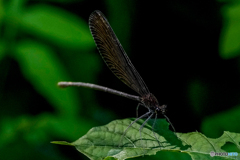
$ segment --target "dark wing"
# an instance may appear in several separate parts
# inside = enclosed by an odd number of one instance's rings
[[[104,15],[99,11],[95,11],[90,15],[89,22],[90,30],[91,32],[98,49],[102,57],[107,65],[114,74],[123,82],[139,94],[141,95],[145,95],[149,93],[150,93],[148,89],[143,80],[131,62],[123,48],[120,43],[114,32]]]

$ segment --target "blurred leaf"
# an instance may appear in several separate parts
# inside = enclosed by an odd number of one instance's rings
[[[106,3],[108,10],[109,13],[106,15],[104,15],[108,17],[106,17],[110,22],[110,24],[120,41],[127,53],[129,51],[131,36],[132,35],[131,30],[133,18],[132,13],[134,13],[134,7],[135,2],[131,1],[125,0],[118,1],[106,0]]]
[[[240,129],[238,125],[228,125],[231,124],[238,124],[240,120],[240,106],[238,106],[230,110],[222,112],[207,118],[203,121],[201,128],[201,131],[208,136],[212,137],[216,137],[220,135],[221,135],[224,130],[236,131],[240,132]]]
[[[11,0],[7,2],[6,2],[4,6],[5,11],[4,15],[3,32],[3,36],[8,45],[7,48],[7,50],[11,50],[12,49],[12,45],[10,48],[9,44],[14,44],[16,40],[16,36],[19,30],[18,29],[21,20],[23,9],[25,7],[23,7],[26,2],[26,0]]]
[[[5,11],[2,0],[0,0],[0,27],[2,23],[2,22],[5,12]]]
[[[11,15],[11,16],[15,16],[20,15],[18,14],[22,11],[23,7],[27,0],[9,0],[11,1],[7,1],[9,2],[5,4],[7,4],[6,6],[8,7],[6,7],[8,11],[7,13]]]
[[[40,2],[46,1],[47,2],[53,2],[66,3],[79,2],[84,0],[40,0]]]
[[[192,80],[188,85],[188,93],[190,104],[194,107],[194,111],[196,111],[198,115],[202,115],[201,114],[204,109],[204,107],[202,107],[206,101],[208,97],[207,95],[208,93],[208,89],[206,83],[204,83],[199,79],[194,79],[196,80]]]
[[[63,145],[74,145],[78,151],[84,154],[88,157],[93,160],[98,160],[111,157],[122,160],[130,158],[142,156],[147,155],[155,155],[158,151],[173,152],[182,152],[182,156],[186,153],[190,155],[192,159],[196,160],[201,159],[233,159],[237,157],[215,156],[211,157],[209,152],[227,152],[220,148],[225,145],[226,142],[229,142],[233,144],[240,150],[239,144],[240,140],[240,134],[226,132],[220,137],[216,139],[208,138],[202,134],[198,132],[186,133],[177,133],[178,139],[168,128],[168,123],[162,119],[158,119],[157,122],[155,134],[160,143],[160,146],[153,133],[151,128],[153,120],[143,128],[141,133],[142,137],[140,139],[139,130],[143,121],[141,119],[139,123],[134,123],[132,127],[131,126],[122,139],[122,137],[126,128],[127,128],[132,121],[131,119],[127,119],[123,120],[116,120],[104,126],[92,128],[87,134],[80,138],[76,141],[72,143],[68,143],[64,142]],[[62,142],[55,142],[55,144],[59,144]],[[240,156],[237,156],[238,159]]]
[[[240,4],[236,5],[225,5],[222,10],[223,15],[224,19],[224,23],[223,28],[221,33],[220,42],[220,47],[219,52],[220,50],[220,56],[225,59],[233,58],[240,55],[240,28]]]
[[[68,76],[63,67],[53,53],[50,48],[39,43],[32,41],[24,40],[26,41],[22,41],[17,45],[15,57],[18,61],[21,67],[21,69],[24,75],[39,93],[41,93],[56,109],[61,114],[66,116],[67,115],[71,117],[75,115],[76,117],[79,109],[79,101],[76,93],[73,88],[66,90],[59,89],[56,83],[64,79]]]
[[[34,145],[32,146],[44,145],[49,144],[50,136],[61,137],[66,137],[66,139],[71,140],[75,139],[80,134],[86,133],[87,129],[94,125],[90,119],[87,124],[83,118],[76,119],[54,116],[50,114],[44,113],[36,116],[22,115],[18,117],[12,118],[4,118],[0,123],[0,142],[1,140],[0,147],[0,151],[5,146],[16,142],[21,137],[25,142]]]
[[[1,61],[5,54],[6,47],[4,46],[6,46],[5,41],[1,40],[0,41],[0,61]]]
[[[217,0],[218,2],[230,4],[239,4],[239,0]]]
[[[36,143],[40,144],[39,141],[43,142],[45,141],[47,137],[46,136],[47,133],[44,127],[46,127],[46,123],[49,118],[41,119],[40,120],[38,116],[34,117],[32,117],[27,115],[23,115],[15,118],[6,118],[1,121],[1,132],[0,137],[1,143],[0,147],[13,142],[20,138],[19,136],[20,136],[30,143]]]
[[[76,119],[71,118],[59,117],[54,117],[50,119],[48,117],[50,129],[51,134],[56,135],[59,137],[67,137],[67,139],[75,139],[81,135],[85,134],[88,129],[95,125],[96,125],[97,122],[91,119],[88,119],[87,122],[85,117],[78,116],[80,117],[74,118]]]
[[[1,159],[13,160],[26,159],[31,159],[33,158],[39,160],[43,159],[46,160],[51,160],[56,159],[61,160],[68,159],[58,154],[55,147],[49,143],[50,136],[60,136],[64,135],[68,139],[73,139],[74,137],[72,133],[76,132],[76,127],[74,126],[70,129],[63,125],[61,126],[68,130],[68,134],[64,134],[58,131],[53,122],[58,119],[49,114],[43,114],[36,116],[22,115],[18,117],[12,118],[7,118],[3,119],[0,123],[0,142],[1,140],[0,147],[0,151]],[[69,119],[63,119],[66,121],[71,121],[68,126],[74,122]],[[82,130],[82,128],[78,127],[78,132]]]
[[[22,20],[22,25],[24,30],[38,37],[42,37],[46,39],[51,41],[61,47],[77,49],[88,50],[94,47],[94,42],[90,33],[87,23],[74,15],[59,8],[49,6],[45,5],[35,5],[28,9],[25,13]]]

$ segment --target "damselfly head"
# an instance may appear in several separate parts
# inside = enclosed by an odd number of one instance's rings
[[[168,105],[160,105],[162,106],[158,105],[156,108],[156,111],[159,111],[163,114],[165,114],[167,106]]]
[[[157,99],[156,98],[152,93],[148,93],[150,94],[143,95],[141,98],[141,101],[144,105],[146,107],[153,111],[161,111],[162,114],[164,114],[166,110],[167,105],[166,107],[166,105],[162,105],[160,106]]]

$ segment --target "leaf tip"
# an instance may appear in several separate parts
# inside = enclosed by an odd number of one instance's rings
[[[49,143],[61,145],[65,145],[74,146],[73,144],[65,141],[52,141]]]

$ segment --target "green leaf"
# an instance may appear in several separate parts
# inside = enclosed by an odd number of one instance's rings
[[[73,88],[68,90],[64,90],[60,89],[57,85],[58,82],[68,77],[68,75],[61,64],[58,60],[53,51],[47,46],[40,43],[29,40],[24,40],[17,44],[14,56],[18,61],[22,71],[24,75],[39,93],[41,93],[55,108],[59,114],[71,117],[72,118],[76,116],[80,107],[78,98],[76,92],[74,92]]]
[[[5,9],[3,5],[3,3],[4,2],[0,1],[0,25],[2,25],[2,22],[5,15]]]
[[[88,133],[71,144],[75,146],[78,151],[84,154],[93,160],[113,158],[120,159],[120,160],[147,155],[155,155],[158,151],[173,152],[181,152],[182,154],[186,153],[190,155],[192,159],[234,159],[237,157],[229,156],[217,156],[211,157],[210,152],[220,153],[221,152],[227,152],[222,149],[226,142],[233,143],[240,151],[239,141],[240,143],[240,134],[225,131],[223,135],[217,139],[209,138],[202,134],[198,132],[184,133],[179,133],[175,134],[168,129],[168,123],[163,119],[157,119],[155,127],[155,137],[151,128],[154,120],[151,120],[143,129],[141,133],[142,139],[140,136],[139,129],[144,120],[139,120],[139,122],[132,125],[123,137],[124,132],[129,125],[134,119],[126,119],[124,120],[116,120],[104,126],[92,128]],[[238,155],[237,158],[240,158]]]
[[[65,145],[74,146],[74,145],[68,142],[64,141],[53,141],[50,143],[54,144]]]
[[[72,3],[78,1],[76,2],[84,1],[82,0],[41,0],[41,2],[45,1],[49,3],[49,2],[62,3],[66,4],[67,3]]]
[[[211,137],[216,137],[220,135],[221,135],[223,130],[238,131],[239,133],[240,129],[238,125],[229,125],[232,124],[238,124],[240,120],[240,107],[239,105],[237,106],[232,108],[226,111],[218,113],[209,117],[205,118],[202,123],[201,130],[203,133]]]
[[[220,56],[225,59],[233,58],[240,55],[240,29],[239,31],[240,25],[240,4],[236,4],[238,5],[227,5],[223,7],[222,11],[224,19],[224,23],[223,28],[221,33],[220,42],[220,47],[219,52],[220,50]]]
[[[35,5],[28,9],[23,16],[22,21],[22,27],[25,31],[30,33],[38,37],[41,37],[54,43],[61,47],[77,49],[85,50],[92,49],[95,45],[86,22],[72,14],[63,10],[62,9],[45,5]]]
[[[104,126],[92,128],[87,134],[71,144],[75,146],[77,150],[87,156],[91,159],[102,159],[108,157],[113,157],[119,159],[123,159],[136,157],[144,155],[155,155],[157,151],[164,149],[170,150],[174,148],[175,149],[180,149],[180,146],[183,147],[179,142],[180,142],[176,137],[172,131],[168,130],[168,123],[164,120],[157,120],[155,129],[157,133],[154,135],[151,128],[153,121],[148,122],[141,132],[142,138],[140,138],[140,134],[139,129],[144,120],[139,120],[139,122],[132,125],[129,129],[124,136],[122,136],[124,132],[129,125],[133,119],[126,119],[124,120],[117,120],[110,123]],[[165,135],[165,137],[161,136],[158,133]],[[155,135],[159,140],[158,142],[155,137]],[[160,148],[159,143],[161,146]]]

